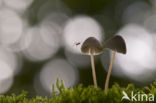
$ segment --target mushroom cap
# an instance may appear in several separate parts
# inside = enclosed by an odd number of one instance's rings
[[[95,55],[101,53],[103,49],[103,48],[99,41],[94,37],[90,37],[86,39],[83,43],[81,47],[81,52],[86,54],[90,54],[91,53]]]
[[[124,39],[119,35],[116,35],[114,36],[109,39],[104,43],[103,48],[106,48],[114,50],[120,53],[126,54],[126,50],[127,52],[126,48],[126,44]]]

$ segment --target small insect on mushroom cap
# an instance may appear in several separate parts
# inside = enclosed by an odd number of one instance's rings
[[[81,52],[87,54],[93,53],[95,55],[101,53],[103,48],[102,47],[102,46],[98,40],[94,37],[90,37],[86,39],[83,43],[81,47]]]

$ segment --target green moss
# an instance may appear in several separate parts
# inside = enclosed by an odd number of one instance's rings
[[[136,88],[135,88],[133,84],[130,84],[126,87],[128,88],[121,88],[117,83],[112,86],[112,88],[108,89],[107,93],[106,94],[103,92],[105,91],[100,88],[95,89],[93,86],[89,86],[86,88],[83,87],[83,85],[79,85],[78,87],[74,88],[69,88],[65,89],[63,82],[62,80],[60,84],[59,83],[58,79],[56,85],[60,93],[59,94],[54,91],[54,86],[52,86],[52,95],[50,98],[46,97],[36,96],[36,98],[28,99],[27,98],[27,93],[25,92],[21,92],[23,93],[17,96],[13,94],[10,96],[8,96],[0,95],[0,103],[121,103],[121,99],[123,96],[122,92],[124,91],[126,92],[128,96],[130,96],[132,91],[135,93],[141,92],[140,93],[146,93],[147,95],[152,94],[155,96],[156,96],[156,82],[155,82],[149,87],[145,87],[140,89]],[[155,98],[155,102],[151,102],[147,101],[138,102],[135,103],[155,103],[156,101],[156,99]],[[123,100],[122,103],[134,103],[136,102],[134,102],[127,100]]]

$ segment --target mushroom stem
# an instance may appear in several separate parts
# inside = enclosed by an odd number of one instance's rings
[[[97,85],[96,74],[94,61],[94,57],[93,53],[90,54],[91,60],[92,73],[94,85],[95,88],[97,88]]]
[[[117,50],[113,51],[111,61],[108,72],[106,80],[104,92],[106,93],[107,91],[107,89],[109,85],[109,81],[111,73],[114,60],[116,52],[116,51]]]

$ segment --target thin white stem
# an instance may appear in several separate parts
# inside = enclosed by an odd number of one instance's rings
[[[91,58],[91,62],[92,72],[93,77],[94,87],[97,88],[97,85],[96,74],[94,61],[94,57],[93,53],[90,54]]]
[[[106,93],[107,91],[107,89],[109,85],[109,81],[111,73],[114,60],[116,52],[117,51],[113,51],[111,61],[108,72],[106,80],[104,92]]]

